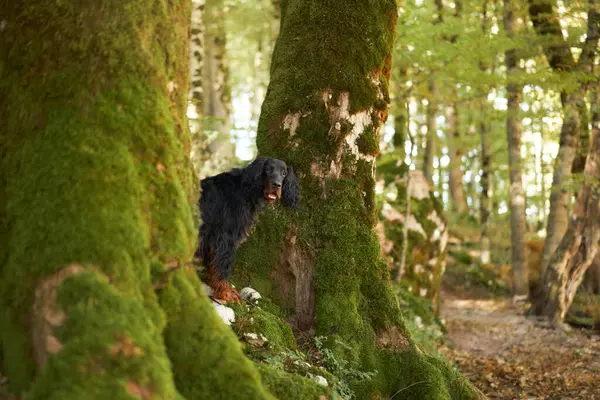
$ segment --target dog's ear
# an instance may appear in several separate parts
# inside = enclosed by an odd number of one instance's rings
[[[293,169],[290,165],[287,168],[287,174],[283,182],[282,192],[281,196],[281,200],[284,206],[288,208],[298,208],[300,201],[300,187],[297,179]]]
[[[264,165],[267,159],[264,157],[257,157],[253,162],[248,165],[243,169],[244,173],[244,179],[243,179],[245,183],[253,183],[261,178],[263,171]]]

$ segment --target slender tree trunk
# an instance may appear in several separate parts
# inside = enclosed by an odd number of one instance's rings
[[[7,96],[0,100],[0,254],[0,335],[5,373],[13,390],[29,399],[222,398],[269,398],[252,363],[243,355],[235,334],[216,315],[193,269],[175,267],[189,261],[195,249],[197,233],[192,211],[197,201],[196,181],[189,157],[190,145],[185,111],[188,101],[189,53],[188,40],[191,2],[109,0],[100,2],[70,2],[50,0],[15,0],[3,3],[2,30],[0,37],[0,92]],[[155,287],[166,276],[165,287],[156,294]]]
[[[278,157],[294,167],[301,182],[303,203],[297,213],[269,209],[261,218],[245,246],[241,248],[234,272],[234,280],[250,283],[264,292],[286,311],[299,329],[329,337],[325,344],[341,359],[366,371],[378,371],[372,380],[356,383],[356,398],[366,399],[376,397],[469,399],[478,396],[474,389],[449,368],[416,349],[403,324],[397,302],[389,282],[389,273],[382,259],[374,227],[377,221],[374,172],[381,128],[387,117],[389,102],[388,88],[397,14],[396,1],[306,2],[302,0],[289,0],[282,3],[282,24],[272,61],[271,80],[260,118],[257,139],[259,154]]]
[[[522,164],[520,151],[521,143],[521,125],[520,112],[521,86],[515,82],[515,76],[518,72],[516,49],[509,49],[505,55],[505,61],[507,72],[507,91],[508,95],[507,116],[507,135],[509,154],[509,167],[510,183],[509,196],[511,227],[511,249],[512,253],[511,262],[513,274],[513,291],[516,296],[525,297],[529,294],[525,238],[526,229],[525,222],[525,195],[523,187]],[[515,34],[515,19],[516,7],[514,1],[504,0],[504,28],[507,34],[511,39]]]
[[[460,133],[456,105],[446,106],[446,132],[448,152],[450,163],[448,168],[449,172],[449,184],[451,203],[454,211],[460,214],[466,213],[468,208],[463,183],[463,173],[461,169],[463,151],[460,142]]]
[[[225,167],[232,162],[236,150],[231,140],[231,94],[229,82],[229,70],[226,43],[224,0],[206,0],[206,16],[204,78],[204,110],[205,122],[204,126],[210,139],[208,147],[211,155],[203,167],[205,171],[212,173]]]
[[[490,241],[488,233],[488,223],[491,212],[491,201],[490,197],[491,187],[491,159],[489,145],[489,125],[485,117],[487,113],[485,112],[486,103],[484,100],[482,108],[480,126],[480,134],[481,142],[480,146],[481,170],[481,177],[480,216],[481,236],[480,240],[481,254],[481,262],[484,266],[490,263]]]
[[[568,229],[549,264],[541,288],[541,293],[533,307],[533,312],[545,316],[555,324],[561,324],[573,300],[586,271],[594,259],[600,246],[600,183],[600,116],[596,116],[592,131],[592,143],[588,154],[584,171],[584,181],[581,185]],[[595,103],[597,115],[600,111],[600,107]]]
[[[190,129],[192,136],[192,159],[194,163],[196,171],[200,171],[203,161],[208,158],[206,155],[206,146],[203,134],[204,112],[204,91],[203,87],[204,63],[204,43],[205,29],[204,22],[205,0],[192,0],[190,48],[190,84],[189,99],[193,117],[190,118]]]
[[[577,96],[569,95],[564,95],[563,110],[565,115],[560,136],[560,147],[555,162],[550,198],[550,206],[546,231],[547,231],[542,260],[541,271],[542,276],[544,275],[548,264],[566,231],[569,222],[568,211],[571,192],[569,186],[572,168],[577,152],[578,133],[580,124],[580,117],[577,106],[574,104]]]
[[[394,134],[393,139],[394,151],[397,153],[399,161],[404,161],[405,157],[405,144],[407,137],[409,119],[408,98],[407,88],[406,88],[405,83],[407,76],[407,72],[406,68],[401,66],[398,70],[398,77],[392,81],[396,84],[395,88],[393,109],[392,110],[394,117]]]
[[[546,221],[546,164],[544,160],[545,151],[544,140],[545,142],[544,128],[544,124],[542,121],[540,124],[540,152],[539,159],[540,181],[540,220],[541,224],[542,224]],[[543,228],[543,224],[538,228],[538,230]]]
[[[423,172],[430,185],[433,185],[433,174],[434,170],[433,161],[437,153],[437,125],[436,121],[438,104],[437,106],[437,86],[434,80],[431,78],[429,85],[429,92],[426,119],[427,132],[423,165]]]

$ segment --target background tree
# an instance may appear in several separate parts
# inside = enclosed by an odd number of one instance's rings
[[[529,292],[526,255],[525,248],[525,194],[523,189],[521,153],[521,138],[522,132],[521,127],[520,106],[522,86],[517,82],[518,68],[517,48],[511,48],[505,52],[505,62],[507,73],[507,91],[508,103],[506,128],[509,153],[509,160],[510,182],[509,198],[511,222],[511,246],[512,254],[511,263],[513,274],[513,288],[515,296],[527,296]],[[504,0],[504,16],[503,21],[506,34],[509,38],[513,37],[517,30],[519,8],[518,3],[508,0]]]
[[[534,305],[534,312],[546,316],[555,324],[561,324],[573,300],[586,271],[592,263],[600,246],[600,190],[600,115],[597,95],[593,107],[593,121],[591,145],[588,153],[584,171],[584,181],[581,185],[568,229],[552,258],[543,279],[543,283],[540,287],[541,293]]]
[[[584,139],[579,147],[580,136],[587,136],[587,122],[582,123],[582,117],[586,113],[584,100],[586,88],[587,75],[578,76],[577,72],[590,73],[594,60],[598,39],[598,13],[595,9],[595,0],[589,0],[590,10],[588,14],[588,31],[582,53],[577,64],[571,51],[571,46],[564,38],[559,20],[554,10],[555,6],[553,2],[545,0],[530,0],[529,13],[537,34],[541,39],[542,48],[551,67],[570,82],[569,86],[563,88],[560,95],[563,112],[563,122],[560,139],[560,147],[555,163],[545,244],[542,262],[542,275],[566,231],[569,223],[568,208],[572,193],[569,183],[574,163],[584,164],[581,160],[577,158],[578,148],[582,148],[581,152],[586,153],[588,141]]]

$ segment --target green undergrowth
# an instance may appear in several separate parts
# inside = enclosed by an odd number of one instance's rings
[[[422,349],[431,354],[438,355],[437,349],[441,343],[443,343],[446,330],[438,316],[435,313],[431,300],[427,298],[416,296],[408,290],[409,282],[403,281],[398,287],[397,293],[404,321],[413,341]]]
[[[580,327],[592,328],[600,331],[600,295],[596,295],[588,292],[582,287],[580,287],[575,297],[572,305],[565,318],[566,322],[572,325]]]
[[[450,290],[456,290],[465,289],[470,291],[474,291],[485,297],[489,297],[504,296],[510,294],[510,286],[500,267],[496,264],[483,265],[469,254],[468,246],[453,247],[449,249],[448,253],[452,261],[448,263],[444,277],[444,286]]]

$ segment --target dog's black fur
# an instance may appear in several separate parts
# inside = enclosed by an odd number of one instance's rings
[[[298,182],[291,166],[287,166],[283,161],[273,158],[259,157],[243,169],[237,168],[230,171],[206,178],[201,181],[201,198],[199,204],[202,221],[199,234],[199,246],[197,254],[203,261],[205,267],[214,266],[220,280],[227,280],[231,274],[237,248],[240,242],[248,233],[254,221],[255,214],[268,203],[280,198],[284,206],[290,208],[298,207],[300,199],[300,191]]]

